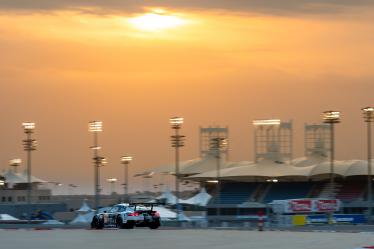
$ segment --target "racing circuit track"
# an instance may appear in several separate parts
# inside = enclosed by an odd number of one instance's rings
[[[120,248],[143,249],[189,249],[193,248],[216,249],[240,249],[244,248],[263,249],[298,249],[302,248],[309,249],[351,249],[365,245],[374,245],[374,233],[370,232],[364,233],[342,233],[320,232],[295,232],[275,231],[269,232],[221,230],[189,230],[153,230],[145,229],[123,230],[86,230],[82,229],[68,230],[63,229],[47,230],[31,230],[0,230],[0,248],[15,249],[88,249],[98,248],[103,249],[116,249]]]

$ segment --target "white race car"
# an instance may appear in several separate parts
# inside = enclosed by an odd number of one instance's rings
[[[137,203],[132,204],[119,204],[115,205],[107,211],[101,213],[95,214],[92,220],[91,224],[91,228],[96,229],[102,229],[106,227],[115,227],[123,229],[133,229],[135,226],[140,227],[148,227],[151,229],[157,229],[160,225],[160,216],[158,212],[153,210],[153,204]]]

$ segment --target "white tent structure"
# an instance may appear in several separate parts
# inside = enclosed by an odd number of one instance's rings
[[[18,219],[8,214],[0,214],[0,221],[13,221],[18,220]]]
[[[171,190],[168,190],[164,191],[161,195],[156,198],[157,200],[161,200],[161,199],[166,201],[167,204],[171,204],[172,205],[176,204],[177,197],[173,194],[169,191]]]
[[[153,207],[153,210],[158,212],[160,214],[161,220],[174,220],[177,218],[177,214],[174,212],[164,207],[160,206],[157,206]],[[179,219],[181,221],[189,221],[190,219],[186,216],[185,216],[183,212],[180,212]]]
[[[94,209],[90,208],[87,203],[86,200],[84,200],[81,207],[79,207],[81,208],[76,211],[79,213],[86,213],[94,211]]]
[[[94,218],[95,212],[90,212],[85,214],[79,213],[76,217],[76,218],[71,221],[70,224],[87,224],[91,223],[93,216]]]
[[[41,224],[46,225],[64,225],[64,223],[57,220],[49,220],[43,223]]]
[[[211,195],[207,193],[205,188],[202,188],[199,193],[192,197],[186,200],[181,200],[180,203],[185,204],[195,205],[200,206],[205,206],[207,205],[209,201],[212,197]]]

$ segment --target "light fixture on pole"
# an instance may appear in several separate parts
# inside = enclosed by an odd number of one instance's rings
[[[216,178],[217,186],[216,184],[217,199],[216,206],[217,204],[216,212],[217,222],[221,221],[220,209],[221,201],[221,177],[220,173],[221,169],[221,153],[223,149],[227,146],[227,139],[221,137],[211,138],[211,148],[214,152],[215,156],[217,160],[216,169],[216,174],[217,172]]]
[[[338,111],[326,111],[324,112],[323,113],[323,122],[329,124],[330,126],[330,180],[331,188],[334,189],[335,174],[334,169],[334,156],[335,150],[334,146],[335,138],[334,129],[334,125],[340,122],[340,112]]]
[[[129,202],[130,199],[128,195],[128,189],[129,184],[128,175],[128,166],[132,160],[133,158],[130,156],[125,156],[121,157],[121,162],[124,166],[124,184],[123,182],[124,190],[124,202]]]
[[[95,202],[95,206],[96,212],[97,212],[100,205],[100,191],[101,193],[100,184],[100,169],[99,171],[100,166],[101,166],[106,163],[105,158],[100,156],[98,152],[101,148],[98,144],[98,132],[102,132],[102,128],[103,124],[101,121],[90,121],[89,124],[88,129],[89,127],[89,132],[93,133],[94,142],[93,140],[93,146],[89,147],[93,150],[94,157],[93,155],[94,169],[94,188]]]
[[[9,160],[9,166],[13,167],[13,172],[16,173],[18,172],[18,169],[17,168],[21,165],[22,161],[23,160],[16,158],[18,159],[13,159]]]
[[[176,203],[177,223],[178,227],[180,224],[180,213],[179,200],[180,196],[179,189],[179,179],[180,175],[179,166],[179,148],[184,146],[183,140],[184,142],[184,136],[179,134],[179,131],[184,121],[184,119],[180,117],[173,117],[168,120],[171,126],[171,127],[175,132],[175,134],[171,136],[172,147],[176,148],[175,149],[175,181],[176,199]]]
[[[368,223],[372,223],[372,212],[373,214],[372,207],[372,175],[371,162],[372,158],[371,151],[371,124],[374,120],[374,107],[364,107],[366,108],[362,108],[364,119],[364,120],[367,124],[367,158],[368,174],[367,193],[368,213]]]
[[[32,190],[31,173],[31,152],[35,150],[36,150],[37,142],[34,138],[33,140],[31,136],[34,132],[35,128],[35,123],[31,122],[25,122],[23,123],[22,124],[23,128],[26,135],[26,139],[23,140],[23,143],[24,149],[27,153],[27,202],[29,210],[30,212],[31,210],[31,205],[32,199],[31,194]]]
[[[114,195],[115,193],[115,184],[117,181],[117,179],[115,178],[109,178],[108,177],[107,182],[110,183],[111,187],[111,195]]]

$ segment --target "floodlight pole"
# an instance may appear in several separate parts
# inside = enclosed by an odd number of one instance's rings
[[[324,123],[326,123],[330,125],[330,183],[333,190],[335,190],[334,186],[335,182],[334,162],[335,150],[335,141],[334,126],[335,124],[340,122],[340,112],[338,111],[326,111],[324,112],[323,113],[323,117]]]
[[[99,169],[105,162],[105,158],[100,156],[98,150],[102,147],[99,147],[98,142],[98,132],[102,132],[102,122],[100,121],[93,121],[89,122],[89,131],[93,133],[93,146],[91,147],[93,150],[94,173],[94,184],[95,204],[95,208],[97,213],[100,205],[100,191],[101,193],[100,184],[100,173]]]
[[[368,153],[367,151],[368,157],[368,201],[368,223],[371,223],[372,221],[372,179],[371,160],[371,122],[367,122],[367,135]]]
[[[335,171],[334,168],[334,167],[335,147],[335,136],[334,123],[330,123],[330,132],[331,136],[330,143],[331,148],[330,163],[330,180],[331,186],[334,186],[335,181],[334,176]]]
[[[371,142],[372,144],[371,137],[371,124],[374,119],[374,107],[366,107],[361,109],[363,110],[364,120],[367,124],[367,164],[368,168],[367,189],[367,196],[368,216],[368,224],[372,223],[373,206],[372,199],[373,199],[372,194],[372,167],[371,169],[372,163],[372,155]]]
[[[125,179],[124,188],[125,198],[124,200],[128,199],[128,183],[129,185],[128,178],[128,164],[130,163],[125,163],[124,172],[124,181]]]
[[[179,130],[181,129],[181,125],[183,124],[183,118],[177,117],[172,117],[174,118],[170,118],[169,122],[171,126],[171,128],[175,131],[175,135],[171,137],[172,145],[175,149],[175,180],[176,200],[176,206],[177,222],[177,226],[180,226],[180,213],[179,200],[180,196],[179,181],[180,174],[179,163],[180,159],[179,158],[179,148],[184,146],[183,141],[184,136],[179,134]]]
[[[180,209],[179,205],[180,193],[179,176],[180,174],[179,163],[180,157],[179,148],[179,144],[177,144],[175,147],[175,181],[176,197],[176,201],[177,219],[177,223],[179,227],[180,225]],[[177,143],[180,143],[179,142],[179,128],[177,129],[175,129],[175,135],[177,139]]]
[[[27,153],[27,180],[28,184],[27,193],[27,203],[30,208],[31,202],[31,193],[32,189],[31,178],[31,166],[32,168],[31,159],[32,161],[31,155],[31,151],[32,151],[31,147],[29,147],[26,149]],[[27,141],[31,141],[31,134],[30,132],[26,132],[27,136]]]
[[[99,170],[100,164],[99,166],[99,161],[98,156],[99,158],[98,151],[98,134],[97,132],[93,132],[94,144],[93,146],[95,147],[94,152],[94,172],[95,196],[95,210],[98,210],[100,203],[100,179]]]
[[[22,124],[26,135],[26,139],[24,140],[23,141],[24,149],[27,153],[27,201],[27,205],[29,209],[30,212],[31,210],[31,202],[32,204],[31,195],[32,190],[31,173],[31,152],[36,149],[36,140],[31,138],[31,136],[34,131],[35,127],[35,123],[27,122]],[[30,223],[30,219],[28,219],[29,221]]]
[[[121,158],[121,162],[124,166],[124,184],[123,182],[124,190],[124,202],[129,201],[128,188],[129,182],[128,175],[128,167],[131,161],[132,161],[132,157],[130,156],[124,156]]]

